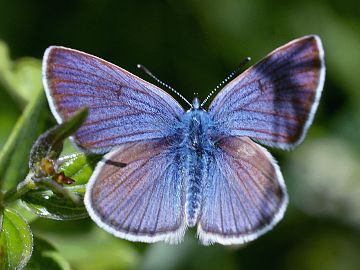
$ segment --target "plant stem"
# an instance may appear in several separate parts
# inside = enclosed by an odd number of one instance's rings
[[[79,203],[80,201],[80,200],[79,196],[78,196],[69,190],[68,190],[61,185],[52,180],[44,178],[40,180],[42,181],[37,182],[37,186],[39,187],[43,187],[51,190],[56,193],[61,195],[71,200],[75,203]]]
[[[6,204],[18,199],[22,196],[28,192],[37,188],[36,183],[32,180],[33,174],[31,173],[29,173],[25,179],[25,180],[21,182],[14,188],[7,191],[3,196],[3,203]]]

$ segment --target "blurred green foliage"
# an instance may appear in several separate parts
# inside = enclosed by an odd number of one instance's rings
[[[0,147],[4,148],[6,140],[22,112],[41,85],[39,60],[47,46],[60,45],[85,51],[108,60],[150,81],[148,77],[136,68],[137,63],[144,64],[159,77],[191,100],[194,91],[204,98],[211,89],[231,72],[244,57],[251,56],[254,62],[285,42],[307,34],[318,34],[324,42],[327,71],[325,87],[317,115],[304,143],[292,152],[271,151],[279,161],[290,194],[290,204],[283,221],[270,232],[244,247],[200,246],[195,237],[196,232],[190,229],[183,244],[175,246],[134,243],[115,238],[99,229],[88,219],[76,221],[56,221],[24,216],[30,223],[34,236],[35,248],[28,269],[249,269],[360,269],[360,166],[360,75],[360,1],[356,0],[308,0],[288,1],[246,0],[124,1],[111,0],[43,1],[0,0],[0,37],[10,48],[11,58],[4,45],[0,43],[0,69],[7,65],[12,74],[0,74]],[[34,141],[40,133],[55,123],[45,102],[37,107],[38,129],[25,137]],[[12,170],[14,182],[28,167],[24,161],[24,167]],[[21,147],[29,147],[19,143],[19,158],[27,159]],[[22,91],[14,92],[12,84]],[[21,59],[15,62],[7,59]]]

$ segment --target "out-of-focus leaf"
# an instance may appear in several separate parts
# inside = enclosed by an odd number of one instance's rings
[[[0,82],[9,93],[22,105],[27,104],[22,115],[18,120],[12,132],[4,146],[2,148],[0,154],[0,187],[6,179],[5,188],[9,188],[15,185],[25,177],[28,169],[24,164],[28,163],[28,154],[34,141],[43,130],[43,121],[41,121],[41,116],[44,109],[44,95],[41,84],[41,66],[40,61],[32,58],[22,58],[15,62],[11,61],[8,48],[4,42],[0,41]]]
[[[27,57],[22,58],[14,62],[11,61],[8,48],[4,42],[0,41],[0,81],[5,87],[12,96],[21,104],[25,104],[30,101],[33,95],[42,88],[41,77],[41,63],[38,59]]]
[[[192,235],[186,234],[184,241],[180,246],[170,246],[166,244],[162,243],[156,243],[148,247],[145,252],[143,256],[138,268],[142,270],[152,270],[179,269],[183,266],[189,263],[189,259],[194,253],[198,245],[197,241]],[[164,259],[159,260],[159,255]]]
[[[71,268],[69,264],[55,248],[54,246],[44,239],[34,236],[34,249],[30,260],[26,267],[26,270],[45,270],[49,269],[54,270],[70,270]]]
[[[11,77],[11,73],[10,70],[11,64],[9,50],[7,46],[4,42],[0,40],[0,82],[6,87],[8,86],[6,82],[7,82],[7,79]]]
[[[101,159],[101,155],[92,155],[94,154],[89,155],[82,153],[77,153],[61,157],[59,160],[60,165],[58,169],[59,171],[63,171],[67,177],[69,177],[75,181],[77,185],[87,183],[90,177],[97,162]]]
[[[6,143],[0,152],[0,183],[7,189],[8,189],[14,186],[19,182],[24,179],[28,171],[28,159],[30,150],[34,142],[44,128],[44,122],[41,116],[45,108],[45,100],[43,91],[37,91],[34,95],[21,116],[18,120],[11,134]]]
[[[25,220],[14,211],[5,208],[3,219],[3,227],[0,236],[0,262],[1,270],[7,270],[22,269],[27,263],[31,256],[33,247],[33,240],[32,233],[28,225]]]
[[[148,246],[142,257],[142,259],[136,269],[147,270],[185,269],[208,269],[206,270],[225,269],[231,270],[239,269],[232,258],[232,254],[221,246],[217,245],[202,248],[199,244],[198,239],[196,239],[192,233],[186,233],[184,240],[180,245],[170,245],[159,242]],[[159,258],[163,258],[160,261]]]
[[[286,267],[282,269],[295,270],[316,270],[320,269],[333,270],[343,269],[350,270],[356,270],[360,269],[360,260],[358,259],[360,250],[358,239],[354,236],[337,229],[322,228],[322,230],[301,239],[294,248],[289,250],[288,257],[283,257]]]
[[[69,220],[80,219],[88,217],[88,214],[85,207],[83,203],[83,197],[85,189],[86,188],[82,185],[78,186],[74,186],[70,188],[66,188],[73,192],[80,197],[80,201],[77,203],[64,197],[57,194],[50,190],[40,191],[32,191],[23,196],[22,200],[28,208],[31,211],[37,215],[46,218],[57,220]]]
[[[84,122],[88,114],[88,109],[84,108],[75,113],[71,118],[56,126],[47,131],[38,138],[31,150],[30,157],[29,165],[30,169],[35,170],[36,164],[41,160],[46,157],[52,158],[56,158],[60,155],[63,145],[63,141],[78,129]]]
[[[4,213],[2,208],[0,211],[0,234],[1,234],[3,223],[3,221]],[[1,255],[1,251],[0,253]],[[1,259],[0,261],[1,263]]]
[[[54,243],[59,251],[70,263],[76,270],[89,270],[110,269],[114,270],[121,269],[134,269],[139,261],[140,256],[133,243],[116,238],[97,227],[94,226],[94,229],[86,233],[82,233],[75,230],[75,233],[59,234],[49,233],[46,237]],[[42,233],[47,234],[43,229]]]
[[[335,217],[340,220],[358,227],[360,223],[360,214],[358,210],[360,206],[360,183],[358,180],[360,172],[359,164],[360,160],[350,143],[341,139],[329,137],[324,137],[305,144],[292,154],[292,158],[287,168],[289,176],[288,178],[293,180],[289,185],[290,194],[293,193],[293,202],[301,209],[308,214],[316,216],[330,216]]]

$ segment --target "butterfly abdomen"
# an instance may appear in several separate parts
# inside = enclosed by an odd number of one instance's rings
[[[197,224],[202,204],[204,185],[205,184],[204,180],[207,176],[207,161],[209,153],[209,144],[210,146],[208,135],[209,118],[207,112],[201,109],[192,109],[186,113],[184,120],[184,146],[183,150],[185,155],[188,157],[185,165],[186,171],[185,181],[186,189],[186,218],[188,227],[192,227]]]

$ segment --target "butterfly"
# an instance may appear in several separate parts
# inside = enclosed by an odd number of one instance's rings
[[[43,82],[50,108],[57,121],[61,123],[82,107],[90,109],[87,120],[72,137],[74,144],[82,150],[105,155],[96,167],[87,185],[84,202],[90,216],[97,225],[115,236],[132,241],[180,243],[188,227],[197,226],[197,234],[202,244],[242,244],[253,240],[268,231],[282,219],[288,203],[288,197],[282,174],[276,162],[269,152],[259,144],[282,149],[290,149],[302,142],[317,109],[325,78],[324,52],[320,38],[315,35],[309,35],[292,41],[273,51],[262,60],[239,75],[226,85],[214,98],[206,111],[204,104],[196,96],[187,111],[170,95],[158,87],[109,62],[77,50],[56,46],[49,47],[43,56]]]

